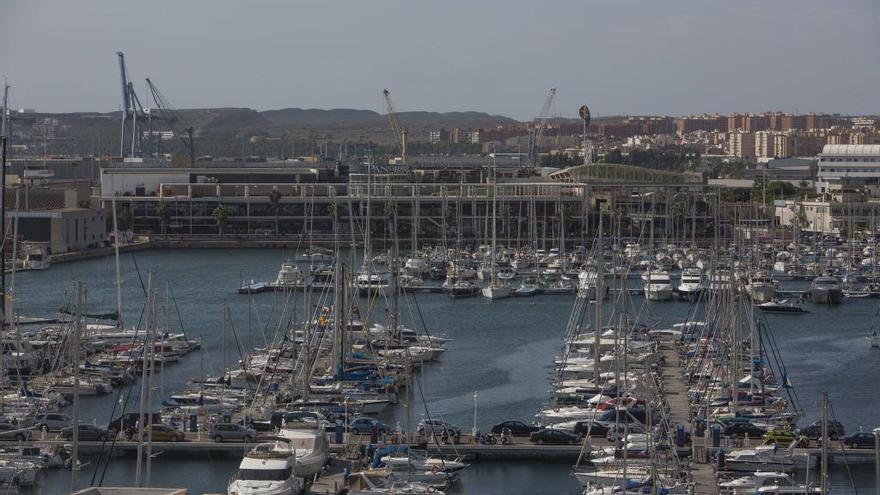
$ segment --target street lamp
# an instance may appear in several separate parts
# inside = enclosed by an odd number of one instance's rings
[[[875,428],[873,432],[875,440],[875,478],[876,494],[880,495],[880,428]]]
[[[474,391],[473,398],[474,396],[474,411],[472,431],[472,436],[475,442],[476,441],[477,431],[477,400],[478,396],[477,391]]]

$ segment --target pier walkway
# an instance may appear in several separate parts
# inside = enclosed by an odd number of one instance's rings
[[[690,408],[687,396],[688,387],[683,375],[680,355],[671,343],[663,343],[660,351],[666,362],[661,371],[663,394],[668,410],[669,417],[672,424],[682,424],[691,435],[693,450],[693,454],[697,453],[698,446],[703,445],[703,438],[695,435],[695,429],[690,416]],[[708,460],[706,455],[692,455],[689,472],[694,486],[694,493],[700,495],[707,495],[717,493],[717,485],[712,465]]]

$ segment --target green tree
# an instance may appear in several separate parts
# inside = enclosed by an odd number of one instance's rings
[[[218,227],[218,237],[221,238],[223,237],[223,231],[226,224],[228,220],[229,214],[227,209],[221,204],[220,204],[213,210],[212,214],[216,223]]]
[[[581,162],[573,160],[564,154],[558,153],[556,154],[550,154],[541,157],[538,163],[540,167],[546,167],[563,169],[582,164]]]
[[[620,164],[624,163],[622,153],[619,148],[615,148],[608,151],[605,155],[603,161],[606,163],[616,164]]]
[[[160,218],[162,234],[163,238],[167,238],[167,225],[171,218],[171,213],[169,203],[163,199],[160,199],[156,205],[155,210],[156,215]]]

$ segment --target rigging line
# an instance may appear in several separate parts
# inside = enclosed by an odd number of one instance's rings
[[[838,437],[840,444],[842,454],[843,452],[844,461],[846,468],[851,487],[855,495],[859,494],[847,456],[845,445],[843,437]],[[831,417],[836,424],[837,420],[834,410],[834,407],[830,400],[828,400],[829,406],[831,410]],[[823,439],[823,442],[829,440],[827,439]]]
[[[184,338],[188,340],[181,313],[178,306],[176,299],[173,292],[173,288],[169,287],[169,293],[174,306],[175,311],[177,315],[179,324],[180,324],[181,331],[184,335]]]

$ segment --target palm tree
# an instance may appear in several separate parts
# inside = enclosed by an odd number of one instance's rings
[[[212,213],[216,223],[218,226],[218,237],[222,238],[223,234],[223,230],[229,216],[227,209],[220,203],[213,211]]]
[[[163,239],[167,237],[167,225],[171,218],[171,212],[169,208],[168,202],[163,199],[160,199],[155,208],[155,213],[159,218],[161,223],[162,233]]]
[[[274,215],[275,227],[275,234],[277,238],[279,235],[279,216],[281,193],[277,189],[278,188],[274,188],[268,196],[269,201]]]
[[[397,219],[397,204],[394,202],[388,202],[385,206],[385,214],[389,221],[389,225],[391,233],[396,235]]]
[[[328,205],[328,214],[332,221],[333,225],[333,229],[334,235],[338,234],[338,221],[341,215],[344,211],[344,206],[339,205],[335,202],[333,202]]]

